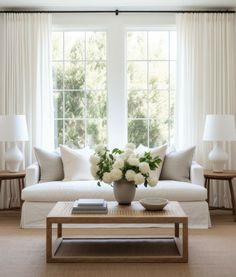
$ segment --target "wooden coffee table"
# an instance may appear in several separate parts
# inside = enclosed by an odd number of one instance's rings
[[[46,250],[47,262],[188,262],[188,219],[186,215],[183,211],[178,202],[169,202],[163,211],[157,211],[153,212],[145,210],[139,202],[134,202],[129,206],[118,205],[117,202],[108,202],[108,214],[87,214],[75,215],[71,214],[73,202],[58,202],[51,211],[47,217],[46,240]],[[112,224],[110,223],[123,224],[174,224],[174,236],[142,237],[83,237],[77,238],[69,237],[66,238],[62,236],[62,224]],[[57,237],[54,248],[52,241],[52,224],[57,224]],[[182,223],[182,237],[179,230]]]

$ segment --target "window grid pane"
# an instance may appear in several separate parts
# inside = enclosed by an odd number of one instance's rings
[[[53,84],[54,106],[55,132],[55,146],[65,143],[73,147],[83,147],[86,145],[93,147],[98,143],[106,143],[107,133],[107,92],[106,77],[107,73],[106,54],[106,32],[102,31],[77,31],[69,32],[53,32]]]
[[[150,147],[154,147],[166,143],[171,143],[173,137],[174,115],[176,80],[176,71],[175,67],[176,61],[176,55],[175,51],[176,41],[176,31],[136,31],[127,31],[127,72],[128,106],[128,141],[133,142],[137,145],[141,143]],[[148,132],[145,137],[144,131]]]

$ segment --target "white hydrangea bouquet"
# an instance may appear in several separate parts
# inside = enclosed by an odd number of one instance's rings
[[[127,180],[128,182],[132,182],[136,185],[144,184],[145,188],[148,185],[152,187],[157,185],[158,179],[149,173],[157,168],[161,162],[160,156],[153,157],[150,151],[143,154],[137,154],[136,146],[132,143],[128,143],[123,150],[116,148],[111,151],[102,145],[98,145],[95,149],[95,153],[90,157],[91,168],[91,172],[94,177],[99,180],[98,184],[100,187],[100,180],[108,184],[121,180]]]

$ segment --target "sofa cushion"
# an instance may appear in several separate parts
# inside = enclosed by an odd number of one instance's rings
[[[165,156],[165,157],[160,177],[161,180],[172,180],[184,182],[190,182],[190,169],[192,162],[195,149],[195,147],[191,147],[183,150],[175,151],[171,152]]]
[[[158,167],[150,172],[150,176],[153,177],[157,178],[157,180],[159,180],[163,164],[164,159],[166,154],[167,148],[168,145],[166,144],[159,147],[154,148],[150,148],[146,147],[141,144],[137,149],[137,153],[142,155],[143,154],[150,151],[151,153],[154,157],[159,156],[161,160],[161,162]]]
[[[110,201],[114,200],[113,191],[112,187],[106,184],[102,183],[102,187],[98,187],[96,181],[72,181],[68,182],[59,182],[41,183],[27,187],[22,191],[22,199],[26,201],[32,202],[36,201],[43,202],[72,201],[81,198],[103,198]],[[202,201],[206,200],[207,196],[207,192],[205,188],[191,183],[182,182],[174,181],[159,181],[158,185],[153,188],[150,187],[146,188],[143,186],[139,186],[136,191],[135,199],[138,200],[145,197],[155,197],[166,198],[171,201],[189,202],[194,201]]]
[[[38,163],[40,168],[40,182],[46,182],[62,180],[64,177],[63,166],[62,161],[60,155],[57,151],[50,151],[43,149],[35,147],[34,148],[34,152]]]
[[[88,180],[92,180],[94,179],[91,173],[90,168],[90,164],[89,159],[93,152],[87,147],[86,147],[82,149],[72,149],[66,146],[60,146],[61,156],[62,160],[64,169],[64,181],[69,181]]]

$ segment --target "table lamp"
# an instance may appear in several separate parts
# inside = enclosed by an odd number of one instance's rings
[[[6,169],[10,172],[18,172],[21,164],[23,160],[23,155],[19,148],[18,147],[16,142],[21,141],[27,141],[28,139],[28,134],[25,115],[0,115],[0,141],[3,142],[10,142],[11,144],[10,148],[8,148],[5,154]]]
[[[236,140],[236,132],[235,127],[234,116],[232,115],[214,114],[210,114],[206,116],[206,118],[203,139],[205,141],[212,141],[214,142],[214,146],[212,151],[210,152],[208,157],[211,162],[212,160],[213,166],[213,171],[216,172],[223,172],[224,166],[225,164],[228,160],[228,154],[223,150],[222,146],[222,142],[225,141],[232,141]]]

